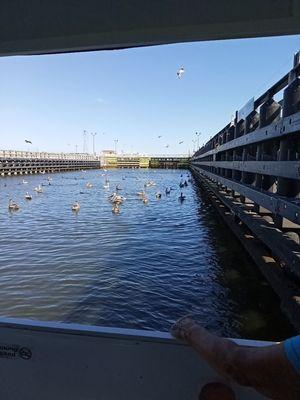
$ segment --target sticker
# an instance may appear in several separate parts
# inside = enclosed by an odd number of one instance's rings
[[[32,358],[32,351],[27,347],[23,347],[19,345],[9,344],[1,344],[0,342],[0,358],[18,359],[22,358],[20,359],[28,360]]]

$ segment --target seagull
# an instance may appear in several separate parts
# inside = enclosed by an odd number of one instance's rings
[[[180,141],[179,144],[182,144],[183,142],[184,141]]]
[[[25,139],[25,143],[31,144],[33,143],[29,140]]]
[[[183,77],[184,71],[185,73],[184,67],[181,67],[177,72],[177,78],[180,79],[181,79],[182,75]]]
[[[159,135],[158,138],[161,138],[162,136],[163,135]]]
[[[164,147],[168,148],[171,146],[167,145]]]

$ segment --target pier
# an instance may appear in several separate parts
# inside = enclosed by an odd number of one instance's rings
[[[283,310],[297,329],[300,330],[300,249],[299,244],[300,222],[300,55],[298,52],[294,58],[294,65],[290,72],[284,76],[257,99],[250,99],[245,106],[235,113],[235,118],[214,136],[194,154],[191,160],[191,169],[201,188],[245,247],[281,300],[281,305]]]
[[[0,150],[0,175],[2,176],[21,175],[43,173],[47,173],[79,170],[84,169],[95,169],[100,168],[100,157],[82,153],[59,153],[37,152],[22,151],[4,150]]]

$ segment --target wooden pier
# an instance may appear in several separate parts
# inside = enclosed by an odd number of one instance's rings
[[[294,57],[294,65],[291,71],[284,76],[257,99],[251,99],[243,108],[236,112],[235,118],[194,154],[191,160],[191,169],[198,182],[229,226],[233,230],[281,299],[282,308],[295,327],[300,331],[300,172],[300,57],[298,52]]]
[[[85,169],[95,169],[100,168],[100,158],[98,157],[87,154],[75,153],[56,153],[36,152],[16,151],[2,150],[0,153],[0,176],[24,175],[29,174],[46,173],[70,171]]]

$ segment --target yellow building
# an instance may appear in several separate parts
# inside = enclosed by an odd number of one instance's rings
[[[148,168],[150,161],[150,157],[146,156],[132,155],[117,155],[113,150],[107,150],[102,152],[102,166],[106,168]]]
[[[117,154],[112,150],[104,150],[102,153],[101,161],[101,165],[106,168],[117,168]]]

